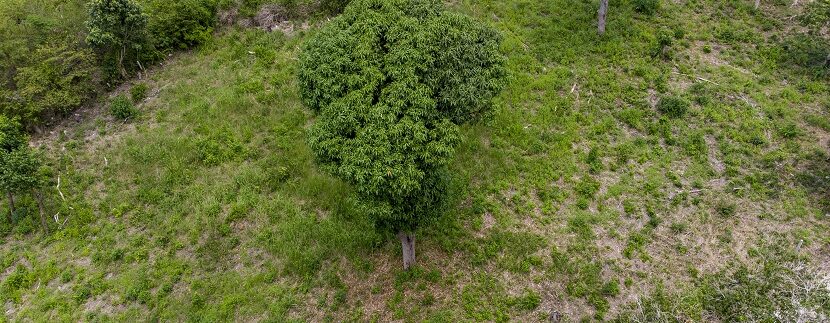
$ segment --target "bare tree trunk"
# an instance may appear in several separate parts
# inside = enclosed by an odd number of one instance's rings
[[[604,35],[606,28],[606,18],[608,7],[608,0],[600,0],[600,5],[598,15],[598,31],[600,35]]]
[[[38,205],[40,220],[43,229],[48,235],[49,231],[45,216],[43,201],[42,195],[41,195],[39,191],[38,191],[34,189],[32,191],[33,196],[35,199]]]
[[[760,5],[760,0],[755,0],[754,7],[756,9],[758,9]]]
[[[15,210],[14,199],[13,195],[11,191],[8,191],[7,194],[9,202],[10,211],[7,216],[9,224],[10,223],[11,224],[13,220],[13,214]]]
[[[118,64],[119,66],[119,70],[124,80],[127,80],[127,73],[123,63],[123,61],[126,55],[126,45],[124,45],[121,50],[119,54],[119,60]]]
[[[415,243],[413,233],[403,232],[399,232],[397,236],[400,240],[402,245],[404,268],[407,271],[415,262],[415,251],[414,247]]]

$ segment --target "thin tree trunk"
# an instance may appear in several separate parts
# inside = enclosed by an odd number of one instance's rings
[[[758,9],[760,5],[760,0],[755,0],[754,7],[756,9]]]
[[[606,28],[606,18],[608,7],[608,0],[600,0],[600,5],[598,13],[598,31],[600,35],[604,35]]]
[[[123,61],[126,55],[126,44],[124,47],[123,45],[119,56],[119,61],[118,66],[119,64],[119,69],[123,79],[126,80],[127,78],[127,73],[125,68],[123,64]]]
[[[33,196],[35,199],[38,205],[40,220],[42,226],[44,231],[45,231],[48,235],[49,231],[46,220],[45,215],[42,195],[37,190],[33,189],[32,192]]]
[[[401,240],[403,255],[404,269],[407,270],[415,263],[415,251],[414,247],[415,243],[413,234],[408,232],[399,232],[397,237]]]
[[[8,191],[7,194],[9,202],[10,211],[7,216],[9,224],[10,223],[11,224],[13,220],[13,214],[15,210],[14,199],[13,195],[11,191]]]

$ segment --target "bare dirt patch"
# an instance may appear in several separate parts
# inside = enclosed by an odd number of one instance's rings
[[[301,17],[306,17],[311,9],[303,7],[299,7],[294,10],[290,10],[283,5],[275,4],[268,4],[261,7],[254,17],[239,19],[238,15],[238,11],[228,11],[219,16],[223,24],[230,25],[235,21],[238,26],[245,28],[255,28],[269,32],[279,31],[285,34],[292,34],[298,30],[308,30],[311,26],[307,21],[300,22],[292,18]]]
[[[105,294],[101,295],[98,295],[88,300],[83,306],[85,312],[89,312],[102,314],[110,316],[122,312],[127,308],[123,304],[119,304],[117,297],[109,294]]]

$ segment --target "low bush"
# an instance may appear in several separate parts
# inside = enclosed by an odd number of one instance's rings
[[[176,1],[162,0],[145,0],[145,7],[149,18],[148,27],[150,42],[154,51],[156,55],[167,53],[173,50],[182,49],[201,44],[210,39],[215,26],[217,3],[213,0],[180,0]]]
[[[635,11],[648,15],[654,15],[659,8],[659,0],[634,0],[633,2]]]
[[[659,57],[665,59],[672,59],[671,46],[673,45],[675,38],[675,32],[666,28],[663,28],[657,31],[656,37],[653,43],[651,57]]]
[[[143,101],[146,97],[148,89],[148,86],[144,83],[139,83],[135,85],[130,89],[130,94],[133,102],[136,103]]]
[[[657,104],[657,110],[671,118],[679,118],[684,116],[690,106],[690,103],[684,99],[679,97],[667,95],[668,96],[663,96]]]
[[[128,120],[133,118],[137,116],[139,112],[132,102],[124,95],[120,95],[115,97],[110,104],[110,111],[113,116],[117,119],[122,120]]]

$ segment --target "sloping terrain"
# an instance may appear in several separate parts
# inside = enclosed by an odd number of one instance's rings
[[[821,67],[798,66],[809,54],[795,46],[801,31],[793,19],[801,7],[774,1],[754,11],[751,1],[665,1],[654,16],[637,13],[630,2],[612,3],[606,36],[595,34],[595,1],[467,0],[447,4],[501,30],[511,78],[491,120],[465,129],[465,140],[453,165],[453,206],[440,220],[417,231],[418,269],[403,272],[397,240],[362,217],[351,188],[316,169],[304,135],[312,115],[300,103],[295,74],[299,45],[325,21],[306,22],[289,34],[228,26],[201,48],[175,56],[140,81],[150,88],[138,119],[125,123],[93,110],[63,123],[36,141],[52,159],[62,199],[49,202],[61,229],[47,236],[35,231],[35,220],[23,220],[0,244],[0,298],[9,321],[393,321],[571,321],[590,320],[653,321],[827,321],[830,314],[830,225],[828,141],[830,137],[830,88]]]

